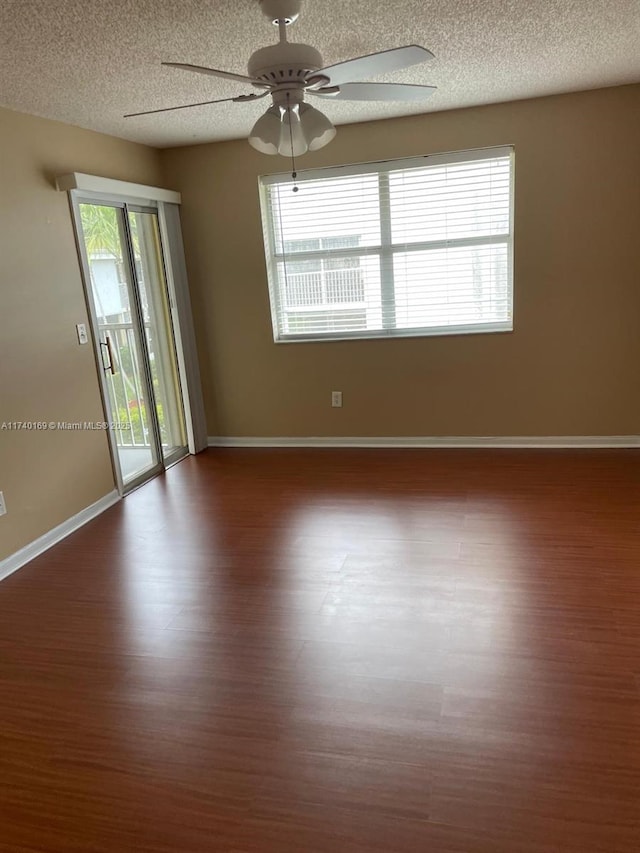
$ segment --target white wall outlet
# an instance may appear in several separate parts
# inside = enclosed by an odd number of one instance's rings
[[[5,515],[7,511],[5,502],[3,492],[0,491],[0,516]]]
[[[337,408],[341,408],[343,404],[343,397],[341,391],[332,391],[331,398],[331,403],[332,407]]]
[[[80,323],[76,325],[78,341],[79,345],[88,344],[88,337],[87,333],[86,324]]]

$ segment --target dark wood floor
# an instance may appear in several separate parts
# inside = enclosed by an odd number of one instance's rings
[[[640,455],[627,451],[220,451],[186,460],[0,584],[0,850],[97,853],[227,851],[231,853],[369,853],[639,853],[640,842]]]

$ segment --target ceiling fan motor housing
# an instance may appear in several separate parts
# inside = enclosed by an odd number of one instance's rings
[[[323,68],[323,60],[321,55],[315,48],[301,43],[281,42],[280,43],[262,48],[253,53],[248,64],[248,73],[250,77],[260,79],[272,86],[280,84],[303,84],[309,73]]]

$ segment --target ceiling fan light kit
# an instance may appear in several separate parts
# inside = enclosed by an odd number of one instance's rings
[[[263,154],[299,157],[309,151],[318,150],[328,144],[336,136],[336,129],[327,117],[312,106],[303,102],[297,92],[281,92],[274,94],[274,104],[255,124],[248,138],[249,144]]]
[[[287,28],[299,18],[302,0],[258,0],[263,14],[279,28],[279,43],[256,50],[248,61],[248,76],[211,68],[183,63],[167,62],[163,65],[252,85],[257,92],[213,101],[130,114],[126,117],[146,115],[226,101],[245,102],[272,95],[272,106],[257,120],[247,140],[259,153],[295,157],[326,146],[336,136],[336,129],[324,114],[305,102],[306,95],[335,100],[413,102],[425,99],[434,93],[436,87],[393,83],[367,83],[364,78],[407,68],[433,58],[430,51],[417,45],[410,45],[355,58],[324,68],[321,53],[311,45],[287,41]]]

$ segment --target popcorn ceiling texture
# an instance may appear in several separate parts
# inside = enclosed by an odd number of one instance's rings
[[[244,137],[268,103],[224,104],[125,120],[124,113],[237,95],[251,90],[239,84],[160,67],[161,60],[200,64],[243,73],[251,51],[276,41],[277,31],[259,11],[257,0],[116,0],[96,4],[85,0],[1,0],[0,5],[0,105],[159,147]],[[382,3],[377,0],[306,0],[300,19],[290,31],[290,40],[307,42],[320,49],[326,64],[409,43],[421,43],[437,57],[429,63],[380,79],[438,86],[438,92],[423,105],[313,102],[337,124],[349,123],[640,81],[640,0],[398,0]]]

